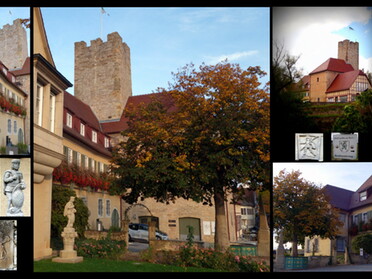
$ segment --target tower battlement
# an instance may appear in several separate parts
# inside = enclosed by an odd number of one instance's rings
[[[347,39],[343,41],[338,42],[338,58],[341,59],[345,60],[346,63],[351,64],[354,69],[355,70],[359,70],[359,43],[357,42],[353,42]]]
[[[107,35],[107,41],[103,42],[101,38],[90,41],[90,46],[85,42],[75,42],[75,67],[74,90],[74,95],[92,108],[97,117],[100,121],[116,119],[120,118],[126,103],[128,97],[132,95],[131,74],[130,49],[123,41],[119,33],[115,32]]]

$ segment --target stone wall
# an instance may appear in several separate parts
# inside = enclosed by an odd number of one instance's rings
[[[87,230],[86,232],[85,230],[84,236],[89,239],[93,239],[98,240],[107,238],[108,232],[106,231],[99,231]],[[125,234],[122,232],[111,232],[110,235],[111,239],[121,241],[125,241]]]
[[[353,66],[354,70],[358,70],[359,68],[359,43],[357,42],[352,42],[348,40],[346,40],[338,42],[338,58],[341,59],[345,60],[345,61]]]
[[[26,30],[23,27],[21,23],[21,19],[14,20],[12,25],[7,24],[3,26],[0,30],[0,41],[1,45],[0,50],[0,60],[6,65],[9,70],[20,69],[23,65],[28,55],[27,40]]]
[[[187,243],[187,241],[173,240],[150,240],[149,243],[149,245],[153,251],[179,251],[181,247],[184,247]],[[202,242],[194,242],[194,246],[200,248],[204,248],[204,243]]]
[[[74,90],[74,95],[82,101],[91,107],[99,120],[111,120],[120,118],[128,98],[132,94],[131,73],[130,50],[126,43],[122,43],[122,39],[118,33],[114,32],[107,36],[107,42],[103,42],[100,38],[91,41],[90,47],[84,42],[75,42],[75,67]]]

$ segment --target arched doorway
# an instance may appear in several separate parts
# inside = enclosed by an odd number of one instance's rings
[[[179,218],[179,226],[180,240],[184,240],[183,241],[187,240],[187,236],[189,233],[189,227],[193,227],[193,231],[194,241],[201,241],[201,237],[200,220],[199,218],[185,217],[183,218]]]

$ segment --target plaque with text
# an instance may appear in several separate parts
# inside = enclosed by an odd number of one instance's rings
[[[356,133],[352,134],[348,134],[332,133],[332,160],[357,160],[358,158],[358,134]]]

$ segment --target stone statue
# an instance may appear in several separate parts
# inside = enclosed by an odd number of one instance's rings
[[[23,179],[23,174],[19,171],[20,163],[20,159],[13,159],[11,162],[12,166],[11,170],[6,170],[3,176],[4,186],[4,195],[6,195],[8,200],[7,209],[7,216],[23,216],[23,213],[21,209],[23,205],[24,200],[24,196],[23,191],[26,187],[26,185]]]
[[[66,263],[75,263],[83,261],[83,257],[77,256],[77,252],[74,249],[74,242],[78,235],[73,226],[75,220],[75,216],[76,210],[74,205],[75,197],[71,196],[69,201],[66,204],[64,210],[64,216],[67,216],[68,222],[66,226],[62,232],[61,235],[63,239],[64,249],[60,251],[59,256],[51,260],[55,262]]]
[[[64,216],[67,216],[68,218],[68,222],[66,226],[66,228],[72,228],[75,221],[75,216],[76,210],[74,204],[75,197],[71,196],[70,199],[65,206],[64,211]]]

